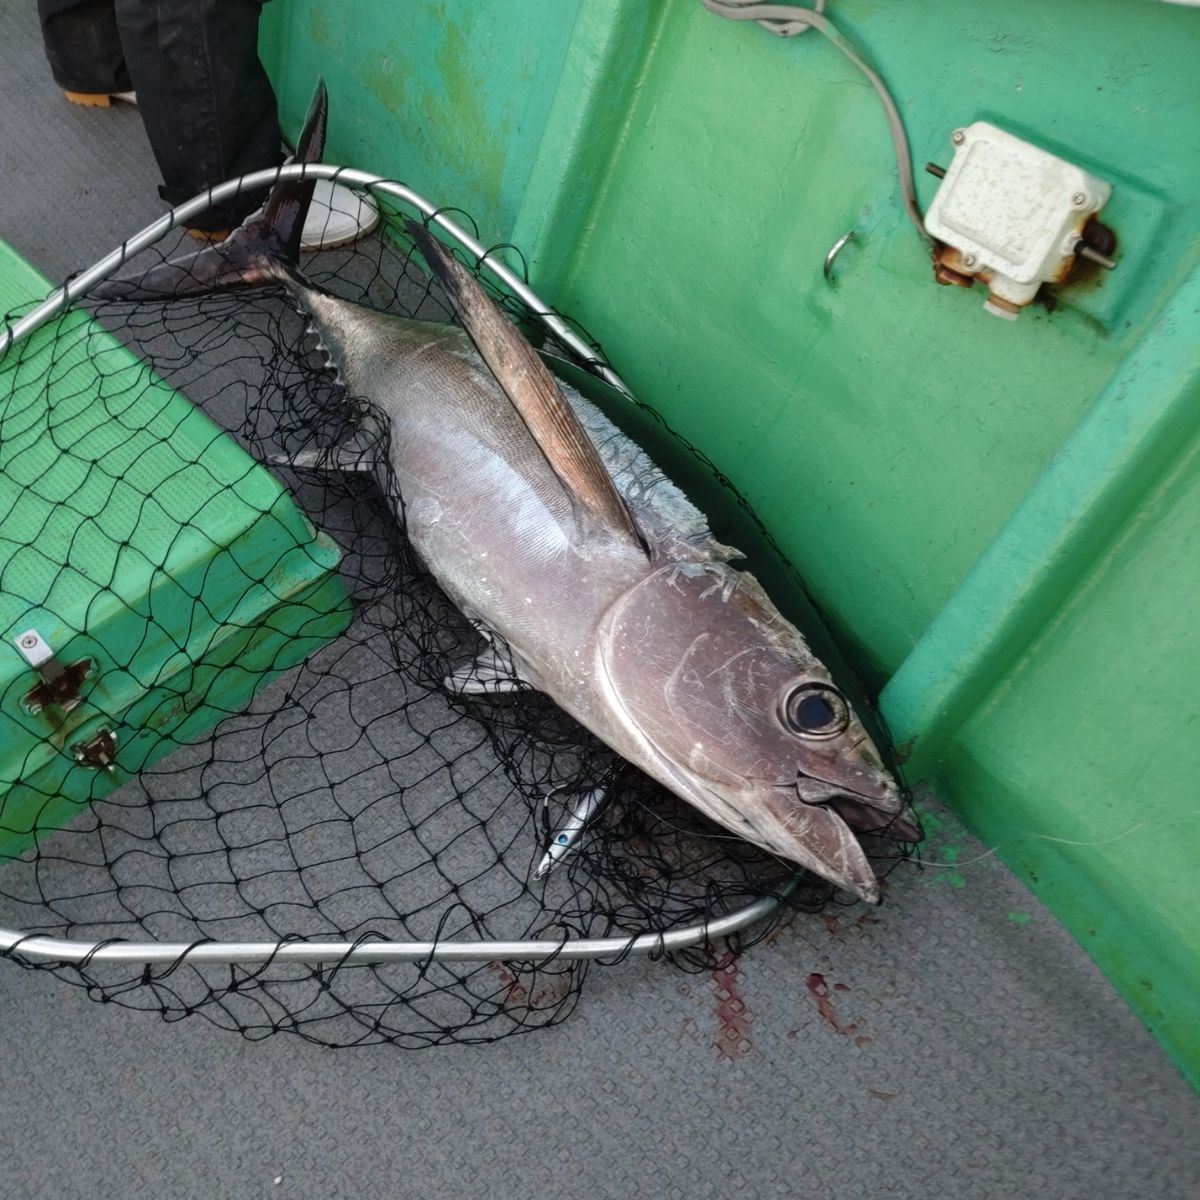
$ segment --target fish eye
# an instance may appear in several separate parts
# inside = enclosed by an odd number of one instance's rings
[[[797,734],[812,737],[832,737],[844,731],[848,726],[850,717],[849,708],[841,694],[831,686],[821,683],[811,683],[798,686],[790,691],[783,700],[782,715],[785,726]]]

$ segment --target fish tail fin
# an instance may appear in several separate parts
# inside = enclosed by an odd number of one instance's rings
[[[282,180],[275,185],[263,206],[249,216],[226,240],[185,256],[161,263],[137,275],[103,281],[88,293],[95,298],[119,300],[165,299],[196,295],[232,287],[281,283],[295,277],[303,231],[316,180]],[[323,154],[327,115],[327,92],[323,81],[319,80],[302,131],[296,143],[294,163],[318,162]]]

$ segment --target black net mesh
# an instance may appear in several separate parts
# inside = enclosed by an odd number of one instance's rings
[[[0,926],[81,940],[177,943],[622,937],[695,924],[783,891],[794,870],[720,830],[619,759],[537,693],[464,698],[442,682],[478,649],[479,638],[405,546],[402,505],[370,476],[272,465],[311,445],[388,436],[368,407],[346,394],[325,369],[282,290],[259,289],[162,303],[90,303],[19,343],[0,361],[0,598],[7,641],[33,629],[55,653],[39,706],[32,666],[7,654],[3,701],[5,738],[0,815]],[[96,998],[177,1018],[195,1013],[252,1038],[283,1030],[333,1046],[390,1042],[404,1046],[484,1040],[554,1024],[573,1009],[589,965],[558,956],[539,962],[288,963],[275,954],[256,962],[44,965]],[[304,256],[303,271],[324,289],[374,307],[438,321],[450,315],[415,262],[397,214],[386,211],[379,231],[349,248]],[[716,531],[758,553],[759,575],[795,583],[788,566],[713,465],[630,397],[610,397],[670,472],[705,496]],[[575,847],[544,879],[534,871],[570,804],[594,788],[610,798]],[[770,928],[765,922],[728,941],[667,955],[680,968],[712,969]],[[834,903],[829,885],[801,878],[776,914]],[[543,328],[514,298],[494,293],[535,338]],[[134,260],[137,266],[180,252],[175,234]],[[881,875],[903,852],[892,842],[871,847]]]

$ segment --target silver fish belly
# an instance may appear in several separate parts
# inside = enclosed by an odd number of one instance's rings
[[[386,416],[390,429],[390,458],[411,543],[450,598],[501,646],[520,680],[547,695],[625,758],[732,831],[869,899],[876,899],[876,883],[853,831],[828,802],[841,795],[866,796],[882,827],[901,809],[901,796],[847,704],[836,748],[821,740],[809,748],[819,768],[800,785],[793,731],[780,726],[779,704],[794,676],[832,688],[832,680],[751,577],[727,564],[736,552],[714,540],[701,513],[598,409],[567,387],[562,390],[646,541],[642,546],[582,514],[468,334],[463,330],[376,313],[307,288],[295,293],[351,393],[366,398]],[[748,743],[752,749],[723,754],[722,744]],[[674,724],[671,737],[662,736],[663,717]]]

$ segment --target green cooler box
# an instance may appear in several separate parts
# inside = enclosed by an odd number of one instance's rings
[[[337,547],[311,525],[272,475],[84,313],[76,310],[43,327],[0,360],[0,863],[33,847],[41,837],[71,821],[86,805],[226,717],[245,708],[258,688],[336,636],[349,622],[352,607],[339,576]],[[46,294],[49,284],[0,242],[0,309]]]

